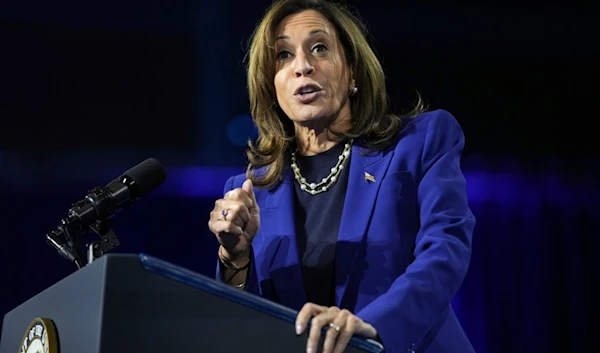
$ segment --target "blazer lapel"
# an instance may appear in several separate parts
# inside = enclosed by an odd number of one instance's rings
[[[277,298],[281,304],[299,310],[306,301],[296,238],[294,210],[294,189],[292,172],[289,170],[285,172],[284,179],[275,189],[267,192],[264,204],[261,208],[261,231],[264,237],[263,242],[265,259],[267,259],[267,266]]]
[[[335,278],[336,286],[336,305],[341,308],[353,308],[357,293],[352,293],[347,290],[352,274],[361,270],[357,267],[357,256],[360,250],[365,248],[366,236],[366,231],[370,221],[381,182],[386,173],[393,155],[393,150],[386,153],[379,151],[367,155],[365,147],[355,143],[352,149],[347,189],[336,248]],[[354,286],[354,291],[358,290],[358,286]]]

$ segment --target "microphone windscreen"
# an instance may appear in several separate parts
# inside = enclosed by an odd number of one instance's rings
[[[132,182],[129,183],[129,187],[133,189],[136,198],[144,195],[153,190],[166,181],[166,171],[159,161],[153,158],[149,158],[128,170],[122,176],[129,178]]]

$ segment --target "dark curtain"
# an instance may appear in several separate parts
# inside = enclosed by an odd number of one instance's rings
[[[478,221],[474,238],[474,248],[470,271],[453,305],[478,352],[591,352],[591,332],[586,332],[586,320],[591,327],[591,284],[585,280],[593,278],[592,251],[600,222],[596,216],[598,189],[592,177],[581,176],[577,178],[555,175],[533,176],[525,174],[491,178],[482,173],[472,179],[479,189],[473,192],[473,209]]]

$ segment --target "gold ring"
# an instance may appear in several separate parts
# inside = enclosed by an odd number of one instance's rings
[[[329,328],[333,328],[335,331],[339,333],[341,329],[341,327],[333,323],[329,323],[328,326]]]

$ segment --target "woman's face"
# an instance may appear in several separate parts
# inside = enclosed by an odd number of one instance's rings
[[[330,119],[334,120],[341,116],[350,118],[350,107],[348,95],[352,83],[342,47],[333,26],[318,12],[311,10],[289,16],[283,20],[277,30],[275,46],[276,54],[276,71],[274,82],[278,103],[282,110],[294,123],[305,125],[320,119]]]

